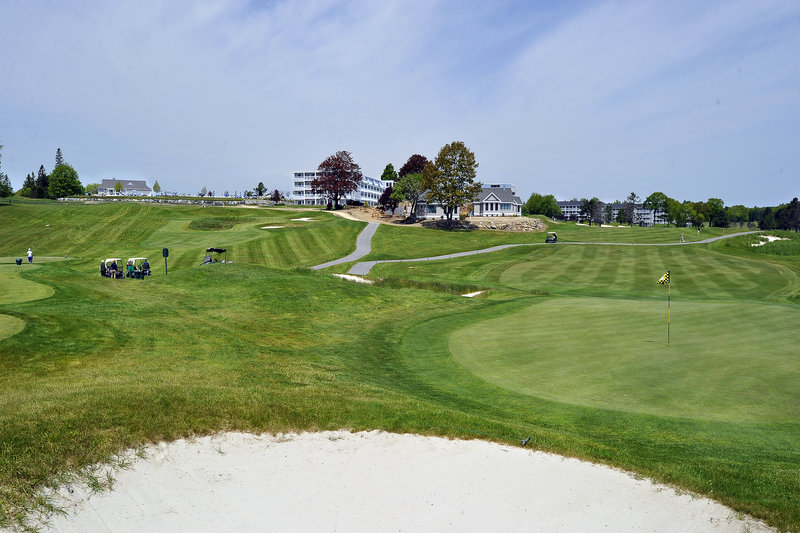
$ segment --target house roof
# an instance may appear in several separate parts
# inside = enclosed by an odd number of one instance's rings
[[[522,203],[521,199],[517,196],[515,196],[510,188],[491,187],[489,188],[482,188],[475,201],[478,202],[485,202],[492,195],[497,196],[497,201],[505,203],[512,203],[521,205]]]
[[[108,189],[113,189],[116,183],[119,182],[122,184],[124,190],[151,191],[144,180],[118,180],[113,178],[111,179],[102,179],[102,182],[99,188]]]
[[[472,202],[474,203],[478,203],[486,201],[495,201],[503,203],[510,203],[518,205],[522,205],[522,201],[520,197],[514,195],[511,189],[507,188],[492,187],[488,188],[484,187]],[[427,194],[431,191],[425,190],[419,194],[418,201],[421,203],[427,203]],[[492,195],[496,196],[497,200],[487,200]]]

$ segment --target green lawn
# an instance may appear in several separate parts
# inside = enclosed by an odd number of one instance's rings
[[[99,205],[28,204],[0,206],[0,353],[0,527],[20,523],[28,510],[47,508],[35,491],[86,465],[109,459],[117,450],[153,441],[224,430],[275,431],[347,428],[411,432],[516,443],[528,436],[536,448],[607,463],[708,495],[786,529],[800,529],[800,423],[798,419],[798,364],[794,349],[800,257],[792,240],[764,250],[739,241],[678,247],[547,246],[525,247],[449,261],[378,265],[370,276],[383,281],[373,286],[355,284],[303,268],[349,254],[363,225],[318,211],[162,206],[120,203]],[[382,226],[376,235],[376,254],[410,257],[517,242],[538,242],[544,235],[488,232],[451,232]],[[567,224],[564,233],[573,241],[603,241],[605,229],[638,241],[672,242],[675,228],[587,228]],[[100,258],[148,255],[155,271],[147,280],[108,280],[96,274]],[[668,267],[672,272],[672,343],[665,347],[666,288],[654,283]],[[235,264],[200,266],[205,247],[227,247]],[[13,263],[31,245],[38,256],[61,259],[16,268]],[[164,276],[160,248],[170,248],[169,276]],[[462,298],[458,291],[488,289],[481,298]]]

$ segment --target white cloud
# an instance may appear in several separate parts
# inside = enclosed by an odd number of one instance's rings
[[[5,83],[0,84],[0,141],[6,146],[2,163],[16,185],[42,162],[49,166],[59,145],[87,182],[110,176],[157,179],[164,187],[193,192],[204,185],[217,190],[251,188],[257,181],[286,190],[292,170],[311,169],[336,149],[350,150],[368,175],[379,175],[387,161],[398,167],[415,151],[433,157],[444,143],[463,139],[477,154],[483,179],[517,182],[522,193],[534,191],[615,199],[635,190],[644,196],[657,189],[679,198],[721,197],[729,203],[777,203],[797,194],[798,156],[792,146],[800,116],[800,69],[795,58],[800,45],[800,10],[790,3],[595,3],[580,9],[512,3],[330,1],[253,3],[232,0],[219,2],[38,4],[31,2],[0,5],[0,20],[12,20],[0,37],[1,48],[16,51],[4,60]],[[752,192],[752,180],[770,184]]]

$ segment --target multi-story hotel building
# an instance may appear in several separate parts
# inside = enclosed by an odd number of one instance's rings
[[[291,200],[296,205],[326,205],[328,200],[324,194],[316,194],[312,191],[311,182],[322,173],[312,171],[310,172],[294,172],[292,180],[292,195]],[[372,207],[376,206],[387,185],[379,179],[363,176],[358,189],[355,191],[347,194],[343,201],[352,201],[357,202],[363,205],[365,203]]]

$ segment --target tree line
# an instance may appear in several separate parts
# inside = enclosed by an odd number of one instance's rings
[[[380,207],[392,211],[402,202],[408,202],[410,206],[409,220],[416,220],[418,202],[422,199],[440,204],[449,223],[458,215],[461,207],[472,202],[481,189],[482,183],[475,181],[478,164],[474,154],[462,141],[455,141],[442,147],[433,162],[419,154],[412,154],[397,173],[391,163],[387,164],[381,176],[382,181],[393,181],[394,185],[387,186],[377,203]],[[339,151],[324,160],[317,169],[317,175],[311,183],[312,193],[325,195],[329,209],[339,209],[341,200],[348,194],[357,190],[363,177],[360,166],[354,161],[349,151]]]
[[[764,229],[773,229],[800,230],[800,204],[796,197],[789,202],[775,207],[747,207],[743,205],[725,206],[723,200],[716,198],[710,198],[706,201],[678,201],[661,192],[655,192],[646,197],[640,204],[640,197],[632,191],[625,200],[611,203],[604,203],[596,197],[572,200],[580,203],[580,219],[591,223],[615,222],[632,225],[641,223],[638,206],[660,215],[655,222],[682,227],[689,225],[699,228],[704,225],[719,227],[728,227],[732,224],[747,224]],[[522,215],[543,215],[556,219],[563,219],[564,215],[554,196],[533,193],[522,207]],[[615,218],[613,215],[613,203],[620,206]]]
[[[22,196],[32,198],[49,198],[53,199],[61,197],[85,194],[85,190],[79,179],[78,174],[72,166],[65,162],[62,151],[58,147],[55,157],[55,167],[49,175],[42,164],[37,173],[32,172],[27,175],[21,189],[16,193]],[[0,170],[0,197],[8,197],[14,193],[7,175]]]

